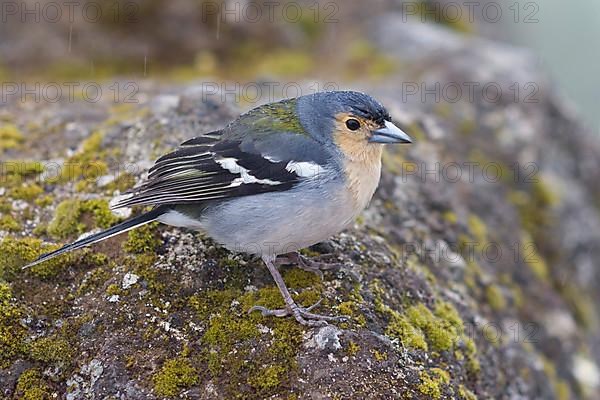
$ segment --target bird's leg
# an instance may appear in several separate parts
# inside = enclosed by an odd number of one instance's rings
[[[279,256],[276,260],[277,265],[287,264],[295,264],[300,268],[306,271],[314,273],[320,276],[321,279],[323,279],[323,271],[331,270],[338,271],[342,266],[342,264],[329,263],[314,261],[302,255],[298,252],[291,252],[286,254]]]
[[[300,324],[311,326],[321,326],[326,325],[328,321],[344,322],[347,317],[339,317],[327,316],[311,313],[311,310],[318,306],[321,301],[307,308],[299,307],[292,298],[290,293],[281,275],[274,264],[274,257],[262,257],[283,297],[286,307],[285,309],[281,309],[271,310],[261,306],[254,306],[248,312],[260,311],[263,316],[271,316],[282,317],[292,315]]]

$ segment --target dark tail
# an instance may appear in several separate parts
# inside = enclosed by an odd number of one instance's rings
[[[102,241],[116,235],[133,229],[151,222],[155,220],[166,211],[162,207],[158,207],[144,214],[130,219],[101,232],[89,236],[65,246],[52,252],[44,254],[34,261],[22,268],[26,269],[65,253]]]

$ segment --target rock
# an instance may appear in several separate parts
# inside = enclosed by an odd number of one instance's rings
[[[373,36],[377,47],[406,65],[381,85],[371,84],[367,91],[383,101],[416,139],[415,146],[391,148],[385,153],[381,183],[370,208],[348,230],[307,251],[310,257],[329,257],[345,267],[325,273],[325,280],[293,268],[281,269],[295,297],[305,306],[324,298],[318,312],[351,316],[350,322],[313,329],[302,327],[291,318],[266,318],[248,311],[254,304],[281,306],[279,294],[263,264],[254,257],[232,254],[200,234],[163,226],[143,228],[23,272],[19,267],[56,243],[70,242],[85,231],[101,229],[119,218],[110,212],[107,200],[142,180],[153,159],[188,138],[222,127],[239,112],[233,104],[202,100],[202,87],[176,88],[149,83],[140,94],[141,103],[121,117],[107,100],[90,106],[76,102],[2,105],[24,131],[34,126],[50,127],[45,135],[24,135],[24,145],[1,155],[4,160],[75,161],[90,160],[107,165],[94,178],[120,173],[126,164],[131,181],[101,179],[106,188],[80,174],[57,182],[43,181],[37,201],[16,196],[10,179],[0,180],[0,210],[7,210],[20,228],[7,230],[0,245],[0,392],[6,398],[26,398],[43,392],[45,397],[154,399],[179,396],[191,398],[466,398],[599,398],[599,333],[600,271],[595,267],[600,256],[600,147],[551,87],[538,65],[522,50],[453,33],[437,26],[404,24],[392,15],[380,20]],[[497,81],[504,91],[513,82],[533,81],[539,85],[537,102],[512,101],[508,91],[493,103],[480,96],[455,103],[424,101],[417,95],[404,98],[402,83],[418,79],[433,82]],[[65,200],[72,206],[59,216],[66,230],[46,229]],[[27,186],[42,178],[33,164],[20,177]],[[78,209],[76,198],[89,207]]]
[[[321,350],[325,350],[331,353],[343,348],[341,347],[339,335],[343,332],[333,326],[325,326],[318,331],[307,345],[311,347],[311,342],[317,348]]]
[[[126,290],[130,288],[138,282],[139,278],[140,277],[136,275],[131,273],[128,273],[124,275],[121,286],[123,290]]]

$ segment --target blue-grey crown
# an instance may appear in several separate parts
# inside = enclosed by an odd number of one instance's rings
[[[391,117],[383,105],[369,95],[360,92],[350,91],[334,91],[332,92],[321,92],[305,96],[298,98],[298,113],[301,122],[307,131],[316,139],[320,141],[325,141],[326,137],[330,136],[333,131],[334,116],[342,112],[354,114],[358,116],[370,119],[382,125],[386,121],[391,121]]]

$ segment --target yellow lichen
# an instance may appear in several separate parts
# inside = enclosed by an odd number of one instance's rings
[[[29,349],[29,353],[32,359],[46,363],[53,364],[57,363],[59,364],[63,364],[69,361],[74,354],[73,346],[65,339],[60,337],[45,337],[37,340],[30,345]]]
[[[445,211],[442,216],[444,220],[448,222],[450,224],[455,224],[458,222],[458,218],[457,214],[451,211]]]
[[[16,398],[27,400],[50,400],[52,396],[49,386],[45,383],[39,370],[35,369],[30,369],[23,372],[18,378],[16,390]]]
[[[230,383],[223,389],[225,393],[234,393],[239,389],[239,385],[251,385],[259,397],[266,398],[273,394],[273,390],[289,379],[290,374],[297,366],[296,356],[303,339],[303,328],[292,319],[284,318],[280,319],[263,317],[259,312],[247,313],[253,305],[260,305],[269,308],[280,308],[284,306],[277,287],[268,287],[256,291],[245,293],[238,289],[214,290],[203,292],[191,298],[190,305],[199,312],[200,322],[207,325],[202,341],[209,373],[215,378],[226,375]],[[318,295],[314,290],[307,289],[294,296],[300,304],[313,302]],[[268,344],[263,352],[255,352],[256,346],[264,343],[263,337]],[[259,323],[266,325],[271,329],[265,338],[265,333],[259,330]]]
[[[360,346],[355,342],[351,340],[350,340],[346,349],[346,353],[347,351],[348,355],[353,356],[357,354],[360,350]]]
[[[471,374],[476,375],[480,372],[481,366],[480,368],[480,363],[477,357],[477,348],[475,343],[473,339],[464,335],[462,339],[465,348],[467,365],[467,369]]]
[[[375,349],[374,351],[373,349],[373,353],[376,360],[381,362],[382,361],[386,361],[388,358],[388,353],[386,352],[381,352]]]
[[[22,316],[22,311],[15,303],[12,297],[12,293],[9,285],[0,280],[0,368],[6,368],[12,359],[22,353],[24,349],[24,345],[23,341],[27,330],[21,325],[20,320]]]
[[[477,396],[471,391],[463,385],[461,384],[459,387],[458,392],[460,399],[465,400],[477,400]]]
[[[0,216],[0,230],[12,231],[13,232],[19,231],[21,227],[14,217],[9,214],[5,214],[7,215]]]
[[[199,378],[197,371],[188,359],[181,357],[165,361],[160,371],[153,376],[154,390],[161,396],[173,397],[179,394],[182,390],[190,387],[197,383]]]
[[[137,254],[141,254],[154,251],[161,243],[156,234],[156,224],[150,224],[134,229],[128,233],[128,239],[123,244],[123,249],[130,253]]]
[[[429,373],[426,371],[421,371],[419,375],[420,381],[419,385],[417,387],[420,392],[425,395],[432,399],[436,400],[441,398],[442,396],[443,387],[448,385],[450,382],[450,377],[449,373],[439,368],[432,368]]]
[[[20,146],[24,142],[24,137],[20,130],[16,126],[12,124],[4,124],[0,126],[0,154],[6,150],[16,148]]]
[[[74,182],[82,180],[78,186],[80,191],[89,187],[99,177],[108,173],[108,166],[104,160],[107,156],[108,152],[102,149],[103,134],[100,132],[94,132],[84,141],[83,141],[79,150],[75,155],[66,160],[62,166],[59,175],[49,176],[47,180],[50,183],[59,183]]]
[[[118,219],[110,210],[106,201],[99,199],[92,199],[83,201],[76,199],[74,200],[66,200],[62,202],[57,206],[53,220],[50,223],[47,230],[50,235],[57,239],[66,239],[85,232],[86,230],[94,227],[107,228],[116,223]],[[88,227],[84,222],[86,216],[92,217],[94,224]]]
[[[469,229],[475,241],[475,248],[480,249],[488,243],[488,236],[487,227],[485,223],[477,216],[471,213],[468,218],[468,225]]]
[[[257,374],[251,375],[248,380],[248,383],[254,387],[258,388],[259,390],[264,391],[275,388],[279,386],[282,378],[287,373],[286,368],[280,365],[269,365],[271,366],[266,366],[259,370]]]
[[[44,253],[55,250],[57,246],[44,245],[39,239],[28,238],[18,239],[7,237],[0,243],[0,254],[2,254],[2,258],[0,258],[0,279],[7,279],[11,278],[20,271],[23,266],[32,261]],[[71,256],[67,254],[48,261],[43,264],[35,266],[27,271],[41,278],[49,278],[54,276],[71,262]]]
[[[498,286],[494,285],[489,285],[486,290],[486,295],[487,301],[491,308],[496,311],[501,311],[505,309],[507,305],[504,295]]]

